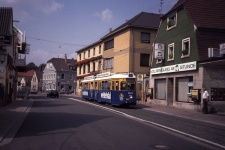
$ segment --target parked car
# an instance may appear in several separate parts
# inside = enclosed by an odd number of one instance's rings
[[[38,93],[36,89],[31,89],[29,93],[32,94],[37,94]]]
[[[51,90],[47,93],[47,97],[57,97],[58,99],[59,95],[59,92],[56,90]]]
[[[72,89],[68,91],[67,94],[73,94],[74,92],[74,90]]]

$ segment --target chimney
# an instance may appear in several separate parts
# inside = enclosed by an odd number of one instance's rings
[[[67,65],[67,54],[65,54],[65,62]]]

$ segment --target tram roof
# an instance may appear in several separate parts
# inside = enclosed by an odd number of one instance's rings
[[[85,78],[82,82],[98,81],[101,80],[116,79],[124,78],[128,79],[129,78],[133,79],[137,77],[133,74],[135,73],[114,73],[116,74],[111,74],[108,76],[99,77],[95,76],[97,77]]]

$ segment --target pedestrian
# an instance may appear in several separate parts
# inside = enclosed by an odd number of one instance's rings
[[[202,95],[203,101],[203,106],[202,110],[204,114],[207,114],[208,112],[208,106],[209,96],[208,92],[206,88],[204,88],[204,91]]]

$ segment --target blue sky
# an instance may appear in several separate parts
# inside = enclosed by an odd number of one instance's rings
[[[13,9],[14,20],[18,20],[19,22],[14,24],[22,31],[25,31],[27,42],[30,46],[30,54],[27,55],[27,63],[33,62],[37,65],[45,63],[50,59],[54,57],[58,57],[62,58],[66,53],[68,57],[76,59],[76,51],[84,47],[85,46],[97,41],[109,32],[109,28],[114,29],[141,12],[159,13],[160,5],[160,0],[0,0],[0,7],[12,7]],[[164,0],[162,13],[166,13],[178,0]]]

